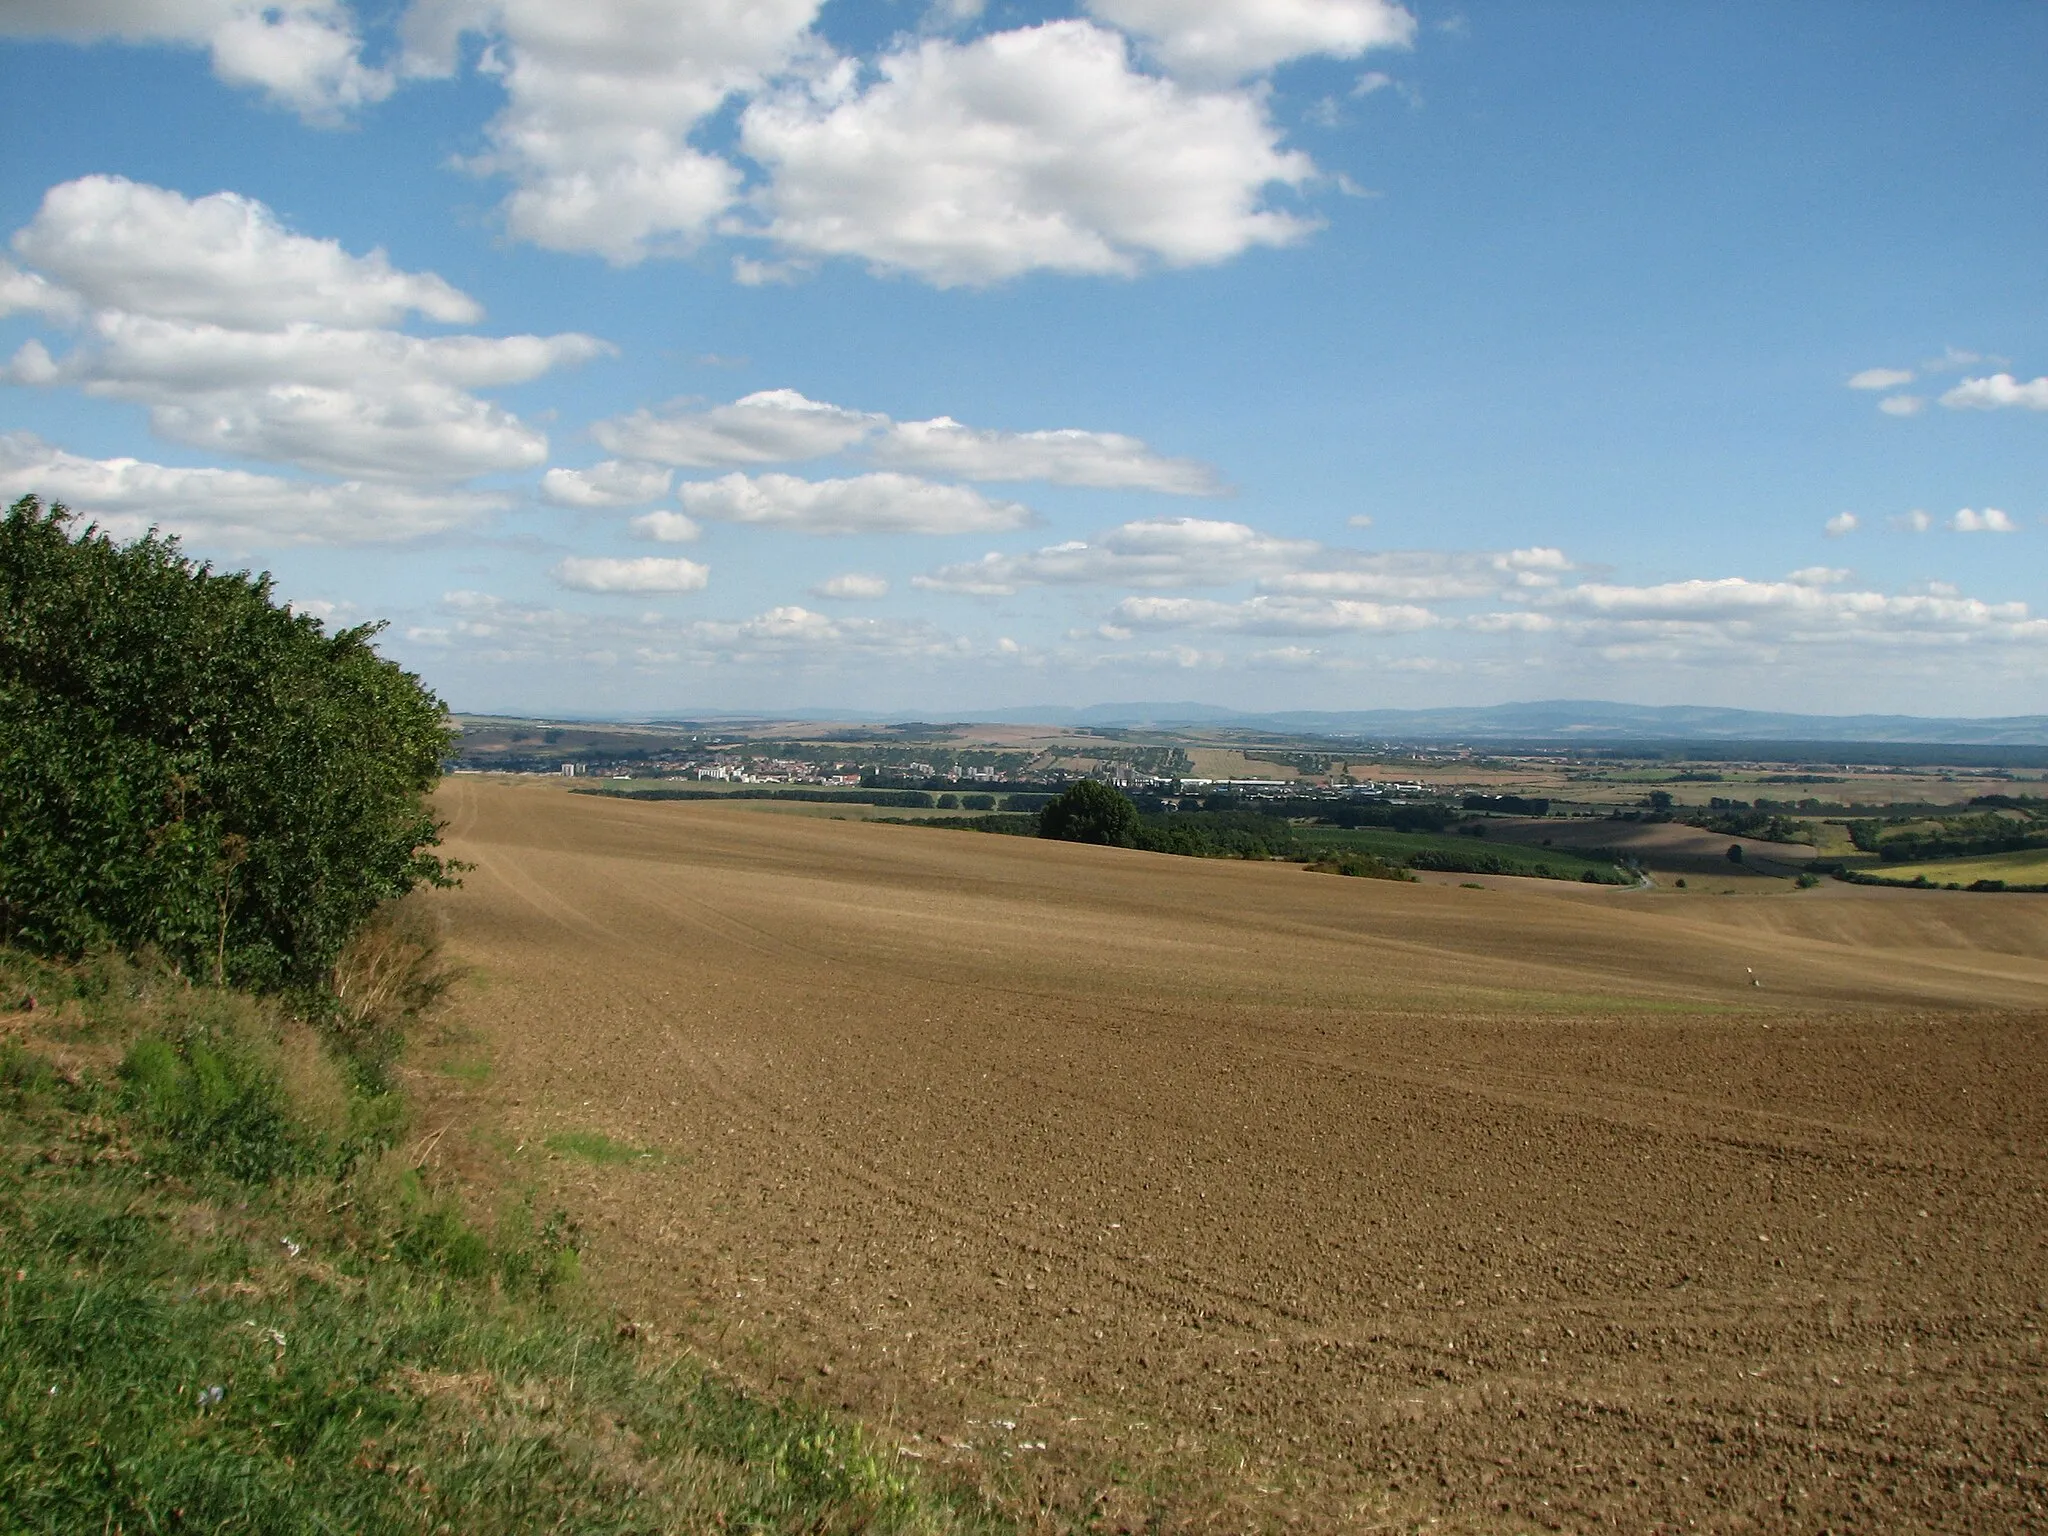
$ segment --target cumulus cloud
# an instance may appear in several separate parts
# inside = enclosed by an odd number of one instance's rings
[[[1040,480],[1062,484],[1192,495],[1217,495],[1224,489],[1210,465],[1158,455],[1139,439],[1122,434],[1070,428],[1020,432],[972,428],[945,416],[923,421],[896,422],[883,413],[856,410],[807,398],[795,389],[758,391],[728,405],[641,410],[594,426],[593,433],[605,447],[633,458],[699,468],[724,468],[815,459],[864,448],[889,468],[937,473],[971,481]]]
[[[1770,582],[1731,577],[1634,586],[1592,582],[1544,595],[1541,605],[1561,621],[1556,628],[1578,641],[1600,644],[1643,643],[1695,654],[1733,651],[1744,647],[1836,645],[1935,646],[2048,643],[2048,620],[2032,618],[2024,602],[1992,603],[1947,591],[1897,595],[1793,580]]]
[[[889,590],[889,582],[881,576],[862,573],[844,573],[831,577],[812,588],[812,593],[818,597],[839,600],[876,600],[886,596]]]
[[[923,623],[821,614],[797,605],[783,605],[743,619],[677,621],[657,612],[625,615],[575,612],[541,605],[516,603],[484,592],[456,591],[443,595],[441,622],[412,628],[405,637],[413,643],[462,654],[471,661],[516,665],[572,662],[631,665],[664,672],[678,665],[780,665],[813,668],[972,657],[992,651]],[[998,641],[992,653],[1015,653]]]
[[[733,97],[752,93],[817,44],[810,31],[820,0],[594,0],[569,6],[554,0],[435,0],[414,5],[405,22],[409,69],[416,74],[451,74],[465,31],[486,39],[483,69],[501,82],[507,105],[488,127],[489,150],[467,162],[472,171],[509,178],[514,186],[503,211],[512,235],[550,249],[599,255],[619,265],[682,249],[699,240],[739,193],[742,177],[736,166],[690,142],[695,129]]]
[[[827,457],[851,447],[888,423],[886,416],[814,401],[789,388],[752,393],[733,403],[702,409],[672,409],[662,414],[643,408],[628,416],[594,425],[593,434],[606,449],[633,457],[692,468],[724,468]]]
[[[1916,508],[1888,519],[1890,526],[1897,530],[1923,534],[1933,526],[1933,519],[1925,510]]]
[[[1129,629],[1185,629],[1275,635],[1356,634],[1398,634],[1435,627],[1443,621],[1431,610],[1418,606],[1340,599],[1259,595],[1239,602],[1187,598],[1127,597],[1113,609],[1113,622]]]
[[[1985,377],[1964,380],[1941,396],[1941,404],[1952,409],[1977,409],[1990,410],[2012,408],[2048,411],[2048,375],[2023,383],[2009,373],[2002,372]]]
[[[1201,79],[1228,80],[1262,72],[1290,60],[1316,54],[1352,59],[1373,48],[1410,46],[1416,25],[1410,13],[1384,0],[1088,0],[1090,13],[1145,39],[1150,50],[1169,71]]]
[[[559,562],[550,574],[564,587],[587,592],[614,594],[671,594],[701,590],[708,584],[709,568],[703,564],[680,558],[649,557],[627,558],[570,557]]]
[[[913,585],[926,589],[987,595],[1007,594],[1032,585],[1221,586],[1296,566],[1318,555],[1321,547],[1313,542],[1275,538],[1241,523],[1183,517],[1126,523],[1090,541],[1069,541],[1020,555],[994,553],[914,578]]]
[[[132,537],[154,526],[210,544],[238,549],[311,544],[354,544],[409,539],[472,525],[504,504],[499,498],[472,493],[425,491],[372,483],[321,484],[221,468],[168,466],[128,457],[99,460],[72,454],[25,433],[0,435],[0,501],[31,493],[62,502],[119,537]]]
[[[2010,533],[2017,531],[2014,521],[2003,511],[1988,507],[1980,511],[1968,508],[1959,509],[1950,520],[1949,526],[1955,531],[1965,533],[1983,532]]]
[[[1301,186],[1315,171],[1306,155],[1281,149],[1261,97],[1247,91],[1203,92],[1135,71],[1122,35],[1080,20],[989,34],[964,44],[933,37],[881,56],[867,85],[853,63],[755,97],[741,115],[741,146],[770,176],[755,200],[768,236],[796,257],[849,257],[945,286],[989,284],[1030,271],[1128,275],[1154,263],[1183,267],[1227,260],[1254,246],[1292,244],[1310,231],[1308,220],[1264,206],[1267,188]]]
[[[714,520],[784,527],[812,534],[908,533],[940,535],[1012,529],[1032,521],[1031,509],[1017,503],[991,501],[968,487],[945,485],[890,471],[815,481],[776,472],[752,477],[737,472],[709,482],[689,482],[680,487],[679,499],[689,513]]]
[[[679,543],[696,541],[701,535],[701,528],[696,521],[684,514],[665,510],[656,510],[631,519],[630,527],[635,537],[657,542]]]
[[[541,478],[541,497],[557,505],[589,509],[613,508],[643,504],[668,494],[673,472],[655,465],[619,460],[606,460],[585,470],[552,468]]]
[[[1853,574],[1849,569],[1823,566],[1809,566],[1789,573],[1786,580],[1796,583],[1823,586],[1838,585],[1850,579]]]
[[[402,479],[458,479],[489,471],[536,468],[547,454],[544,435],[471,391],[524,382],[610,350],[588,335],[413,337],[381,326],[411,312],[451,323],[477,318],[476,303],[434,275],[400,272],[379,252],[353,257],[334,243],[290,234],[262,204],[224,193],[198,199],[109,177],[92,177],[50,189],[36,218],[14,238],[17,254],[48,269],[44,280],[71,296],[82,318],[78,345],[55,359],[39,339],[26,342],[5,368],[9,381],[40,386],[72,385],[92,395],[141,403],[159,434],[191,445],[348,476]]]
[[[1330,568],[1290,571],[1262,578],[1261,585],[1271,591],[1327,597],[1351,597],[1410,602],[1444,601],[1482,596],[1504,587],[1538,588],[1551,586],[1574,567],[1562,551],[1547,546],[1495,553],[1477,552],[1402,551],[1362,554],[1333,552],[1332,557],[1344,563]]]
[[[1919,414],[1925,407],[1925,397],[1903,394],[1887,397],[1879,401],[1878,408],[1883,413],[1897,417],[1908,417]]]
[[[133,43],[164,43],[209,48],[215,75],[227,84],[259,88],[273,100],[315,123],[332,123],[355,107],[387,98],[396,83],[389,70],[365,66],[351,10],[340,0],[13,0],[0,11],[0,36],[56,38],[80,43],[113,39]]]
[[[1830,537],[1841,537],[1855,531],[1861,524],[1856,514],[1845,510],[1827,519],[1824,528],[1825,533]]]
[[[1014,432],[975,429],[943,416],[931,420],[892,424],[875,444],[875,457],[892,466],[940,473],[977,481],[1047,481],[1052,483],[1202,496],[1221,494],[1222,489],[1212,468],[1193,460],[1167,458],[1154,453],[1141,440],[1120,434],[1072,429]]]
[[[1872,391],[1883,391],[1912,382],[1916,376],[1912,370],[1880,367],[1875,367],[1862,370],[1850,376],[1846,383],[1849,389]]]
[[[58,185],[47,191],[35,217],[12,237],[16,254],[89,306],[256,331],[307,323],[384,327],[415,313],[444,323],[469,324],[481,319],[482,307],[435,275],[395,270],[383,250],[352,256],[339,243],[290,233],[263,203],[227,191],[196,198],[116,176],[92,175]]]

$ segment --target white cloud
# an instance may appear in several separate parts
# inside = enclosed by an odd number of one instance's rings
[[[1865,369],[1851,376],[1846,382],[1848,388],[1857,390],[1876,391],[1886,390],[1912,382],[1916,376],[1913,370],[1878,367]]]
[[[972,428],[945,416],[923,421],[893,422],[887,414],[855,410],[810,399],[793,389],[759,391],[732,403],[703,408],[640,411],[595,425],[593,433],[607,449],[639,459],[700,468],[724,468],[822,458],[867,446],[877,460],[894,469],[933,472],[976,481],[1042,480],[1062,484],[1211,496],[1223,490],[1213,469],[1199,462],[1156,455],[1143,441],[1122,434],[1072,429],[1013,432]]]
[[[1374,520],[1370,515],[1358,514],[1346,518],[1347,526],[1358,529],[1370,529],[1374,524]]]
[[[877,600],[887,595],[890,585],[884,577],[861,573],[843,573],[829,578],[811,589],[815,596],[839,600]]]
[[[0,317],[21,313],[36,313],[53,320],[71,320],[77,317],[82,307],[77,295],[50,282],[38,274],[23,271],[4,261],[0,261]]]
[[[1316,54],[1351,59],[1373,48],[1410,46],[1415,32],[1414,17],[1386,0],[1087,0],[1090,12],[1145,39],[1164,67],[1176,73],[1209,80],[1229,80],[1265,71],[1289,60]]]
[[[1499,591],[1501,587],[1540,588],[1552,586],[1574,567],[1562,551],[1546,546],[1498,553],[1403,551],[1363,554],[1333,552],[1332,557],[1344,563],[1333,568],[1290,571],[1262,579],[1260,585],[1271,591],[1313,596],[1366,598],[1389,601],[1424,602],[1472,598]]]
[[[1941,396],[1941,404],[1952,409],[1986,409],[2019,408],[2048,411],[2048,375],[2023,383],[2009,373],[1999,373],[1986,377],[1963,380]]]
[[[113,178],[95,177],[50,189],[35,220],[15,236],[16,252],[47,267],[53,281],[86,316],[79,345],[58,360],[37,339],[24,344],[5,370],[10,381],[41,386],[73,385],[90,394],[144,404],[157,433],[196,446],[348,476],[440,479],[538,466],[546,456],[544,435],[470,391],[527,381],[610,350],[588,335],[412,337],[377,325],[412,312],[451,322],[476,318],[477,305],[437,277],[394,270],[382,253],[353,257],[335,243],[291,235],[262,204],[225,193],[198,199]]]
[[[1946,345],[1941,356],[1923,361],[1920,365],[1921,371],[1927,373],[1960,372],[1975,366],[1986,364],[1996,367],[2008,366],[2008,359]]]
[[[943,415],[932,420],[892,424],[875,444],[875,456],[885,464],[981,481],[1045,480],[1052,483],[1119,489],[1141,489],[1181,495],[1216,495],[1222,490],[1211,467],[1192,460],[1166,458],[1154,453],[1139,439],[1120,434],[1073,429],[1009,432],[969,428]]]
[[[72,454],[24,433],[0,435],[0,498],[9,501],[28,493],[63,502],[119,537],[134,537],[153,525],[206,543],[239,549],[311,544],[355,544],[409,539],[471,525],[503,505],[501,499],[473,493],[450,493],[364,483],[321,484],[221,468],[168,466],[126,457],[98,460]]]
[[[1442,622],[1430,609],[1412,605],[1389,605],[1356,600],[1262,595],[1238,602],[1186,598],[1134,597],[1122,600],[1113,611],[1114,623],[1132,629],[1190,629],[1261,634],[1296,635],[1348,633],[1379,634],[1405,633],[1433,627]]]
[[[1933,526],[1933,520],[1927,512],[1917,508],[1888,519],[1891,528],[1916,533],[1924,533]]]
[[[1823,566],[1809,566],[1789,573],[1785,580],[1803,585],[1824,586],[1839,585],[1849,580],[1854,573],[1849,569]]]
[[[115,176],[93,175],[49,188],[34,219],[12,237],[15,254],[92,307],[249,330],[267,330],[308,323],[348,326],[389,326],[411,312],[446,323],[475,323],[482,307],[436,275],[395,270],[382,250],[353,257],[336,242],[292,234],[263,203],[227,191],[196,198]]]
[[[350,109],[388,97],[395,83],[390,71],[364,66],[350,8],[338,0],[11,0],[0,12],[0,36],[45,37],[81,42],[114,39],[134,43],[156,42],[210,47],[215,74],[227,84],[259,87],[274,101],[317,123],[333,122]]]
[[[848,256],[945,286],[987,284],[1036,270],[1083,274],[1133,274],[1153,262],[1183,267],[1227,260],[1256,245],[1287,245],[1309,233],[1309,221],[1261,205],[1268,186],[1301,186],[1314,172],[1307,156],[1282,149],[1261,97],[1247,92],[1200,92],[1133,71],[1120,34],[1070,19],[985,36],[965,44],[929,38],[876,60],[878,79],[863,88],[850,62],[806,84],[789,85],[755,98],[741,114],[742,148],[771,175],[756,199],[770,237],[797,256]]]
[[[1815,585],[1799,581],[1763,582],[1732,577],[1673,582],[1641,587],[1591,583],[1547,595],[1543,606],[1565,617],[1564,629],[1581,643],[1633,642],[1698,654],[1768,646],[1857,645],[1920,646],[2048,642],[2048,620],[2032,619],[2024,602],[1990,603],[1950,592],[1896,595]]]
[[[913,585],[926,589],[991,595],[1006,594],[1031,585],[1216,586],[1294,567],[1316,556],[1322,547],[1310,541],[1278,539],[1240,523],[1182,517],[1126,523],[1090,541],[1071,541],[1016,555],[994,553],[914,578]]]
[[[1951,519],[1949,525],[1954,531],[1966,533],[1980,532],[2009,533],[2017,531],[2016,526],[2008,514],[1998,509],[1986,508],[1981,511],[1968,508],[1958,509]]]
[[[1901,394],[1887,397],[1879,401],[1878,408],[1883,413],[1896,417],[1910,417],[1918,414],[1925,408],[1925,397]]]
[[[570,557],[559,562],[551,573],[556,581],[566,587],[586,592],[616,594],[671,594],[702,590],[707,584],[710,570],[705,565],[685,559],[657,557],[620,558]]]
[[[827,669],[840,665],[968,658],[990,652],[963,637],[948,635],[930,625],[885,619],[829,616],[795,605],[780,606],[741,620],[704,619],[680,622],[654,611],[631,616],[579,612],[512,602],[483,592],[457,591],[443,595],[444,624],[417,627],[406,636],[413,642],[462,653],[471,661],[511,665],[624,660],[645,670],[666,671],[677,665],[790,666]],[[1009,656],[1017,649],[998,642],[993,652]]]
[[[584,470],[551,467],[542,478],[540,490],[543,499],[559,505],[590,509],[612,508],[643,504],[668,494],[672,472],[651,464],[609,459]]]
[[[632,519],[630,525],[634,536],[656,542],[676,543],[693,542],[701,536],[701,528],[696,521],[684,514],[666,510],[656,510]]]
[[[596,254],[620,265],[689,247],[736,198],[743,178],[735,166],[689,142],[693,132],[732,97],[753,92],[818,43],[809,32],[821,0],[585,0],[443,0],[416,6],[406,22],[413,71],[452,73],[462,32],[481,32],[489,42],[484,69],[499,77],[507,106],[487,129],[491,150],[469,162],[471,170],[508,177],[515,187],[504,207],[511,234],[549,249]]]
[[[1825,533],[1830,537],[1841,537],[1855,531],[1861,524],[1856,514],[1845,510],[1827,519],[1824,528]]]
[[[848,478],[813,481],[775,472],[751,477],[736,473],[712,481],[684,483],[677,494],[688,512],[715,520],[786,527],[813,534],[899,533],[951,534],[1012,529],[1031,521],[1030,509],[1014,502],[993,502],[967,487],[945,485],[893,472],[879,472]]]
[[[599,442],[612,452],[692,468],[723,468],[827,457],[851,447],[888,423],[888,417],[811,400],[794,390],[776,389],[750,394],[733,403],[702,410],[676,410],[664,415],[643,408],[624,418],[599,423],[591,429]]]

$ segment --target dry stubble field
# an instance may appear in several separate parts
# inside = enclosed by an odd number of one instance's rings
[[[591,1273],[626,1312],[762,1383],[781,1382],[864,1415],[910,1453],[1008,1487],[1017,1506],[1172,1527],[2019,1531],[2048,1523],[2048,1384],[2041,1338],[2048,1287],[2048,898],[1898,892],[1744,897],[1388,884],[1254,865],[680,804],[630,805],[466,776],[443,788],[452,851],[476,867],[445,901],[457,954],[475,969],[455,1008],[492,1075],[473,1089],[444,1079],[436,1114],[502,1130],[528,1160],[551,1133],[590,1129],[662,1154],[630,1165],[537,1164],[589,1232]]]

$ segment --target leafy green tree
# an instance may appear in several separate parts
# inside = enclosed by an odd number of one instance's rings
[[[1745,856],[1744,846],[1738,843],[1732,843],[1727,850],[1726,857],[1731,863],[1740,864],[1744,862]]]
[[[154,946],[186,972],[262,989],[318,987],[353,930],[381,903],[422,883],[450,884],[447,866],[432,853],[440,830],[426,802],[452,738],[441,701],[371,646],[380,624],[326,632],[319,621],[275,602],[269,576],[215,572],[154,532],[125,545],[28,496],[0,519],[0,938],[62,955],[99,945]]]
[[[1047,838],[1124,847],[1137,846],[1141,829],[1140,815],[1131,799],[1111,786],[1084,778],[1056,797],[1041,812],[1040,835]]]

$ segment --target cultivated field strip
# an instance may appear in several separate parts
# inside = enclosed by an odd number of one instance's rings
[[[1450,1529],[2025,1529],[2041,1521],[2048,1393],[2039,1337],[2048,1295],[2048,899],[1897,892],[1800,908],[1816,894],[1686,899],[1682,893],[1471,891],[694,805],[633,806],[466,778],[444,790],[453,851],[477,866],[447,903],[458,951],[478,969],[459,1007],[496,1064],[482,1107],[524,1140],[584,1127],[664,1151],[658,1167],[549,1171],[593,1235],[592,1270],[639,1318],[694,1339],[746,1373],[796,1380],[885,1424],[914,1453],[996,1465],[1052,1496],[1116,1456],[1161,1480],[1173,1520],[1230,1527],[1284,1517],[1329,1529],[1434,1518]],[[1997,905],[1995,948],[1944,947],[1925,902]]]

